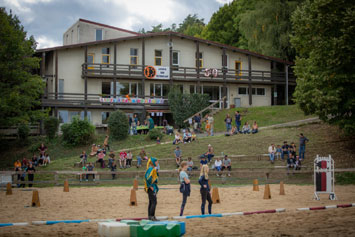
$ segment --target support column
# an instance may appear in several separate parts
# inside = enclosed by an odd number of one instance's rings
[[[45,76],[45,52],[43,52],[42,54],[41,67],[41,71],[40,73],[43,81],[44,79],[46,84],[45,88],[44,97],[47,98],[48,94],[48,84],[47,80]],[[43,119],[41,119],[40,122],[40,134],[43,135],[44,133],[44,126]],[[42,105],[41,109],[43,113],[44,110],[44,107]]]
[[[273,95],[274,105],[277,105],[277,95],[278,97],[277,92],[277,87],[276,83],[273,87],[274,94]]]
[[[226,74],[228,69],[227,66],[227,61],[226,50],[224,47],[222,50],[222,65],[223,81],[222,93],[222,97],[226,96],[227,97],[227,88]],[[226,108],[227,108],[227,103],[228,98],[227,98],[223,101],[223,107]]]
[[[199,55],[200,51],[199,50],[199,43],[198,41],[194,42],[196,43],[196,49],[195,58],[196,70],[197,84],[196,89],[196,93],[201,93],[200,76],[200,72]]]
[[[169,34],[169,70],[170,82],[170,86],[174,85],[173,84],[173,74],[172,76],[173,69],[172,71],[173,67],[173,49],[172,36],[173,35]]]
[[[249,83],[248,83],[249,99],[249,106],[253,105],[252,104],[252,83],[251,85],[252,79],[252,72],[251,57],[252,56],[248,55],[248,77]]]
[[[289,104],[288,99],[288,88],[289,90],[288,85],[288,75],[289,77],[288,72],[288,67],[289,67],[286,63],[285,66],[285,77],[286,81],[285,92],[285,104],[287,105]]]
[[[87,76],[85,72],[84,77],[84,117],[86,120],[87,116],[87,93],[88,89]],[[87,62],[88,52],[88,48],[89,47],[85,46],[84,55],[85,58],[84,59],[85,64],[84,69],[86,73],[87,71]]]
[[[117,93],[116,95],[117,91],[116,87],[117,81],[117,77],[116,79],[117,71],[117,45],[115,42],[114,47],[114,76],[113,83],[114,81],[113,86],[113,95],[115,99],[117,95]]]
[[[145,77],[144,73],[145,63],[145,39],[143,36],[142,41],[142,79],[143,77],[142,82],[142,94],[144,100],[145,97]]]
[[[59,99],[58,98],[58,50],[56,50],[55,53],[55,100]]]

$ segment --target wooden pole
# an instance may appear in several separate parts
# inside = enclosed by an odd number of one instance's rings
[[[264,195],[264,199],[271,199],[271,195],[270,188],[269,184],[266,184],[265,186]]]
[[[40,207],[39,192],[36,190],[33,191],[32,202],[32,207]]]
[[[6,195],[12,195],[12,188],[11,183],[7,183],[6,190]]]
[[[254,179],[253,184],[253,191],[259,191],[258,180],[259,179]]]
[[[284,184],[284,183],[282,180],[280,183],[280,195],[285,195]]]
[[[130,200],[130,204],[128,205],[133,206],[137,206],[137,204],[136,191],[133,187],[133,189],[131,189]]]
[[[133,189],[138,190],[138,180],[136,179],[134,179],[133,184]]]
[[[65,180],[64,183],[64,190],[62,191],[66,192],[69,192],[69,185],[68,180]]]

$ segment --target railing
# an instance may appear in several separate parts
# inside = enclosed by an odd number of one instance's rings
[[[224,108],[224,104],[226,100],[226,97],[224,97],[219,100],[213,103],[202,110],[196,113],[184,120],[184,123],[188,122],[188,120],[193,118],[195,116],[199,114],[201,114],[206,111],[209,110],[220,110],[221,107]],[[216,105],[219,104],[219,107],[216,108]],[[222,107],[221,104],[219,103],[223,103]]]
[[[249,81],[249,73],[250,71],[251,80],[254,82],[285,82],[286,78],[285,72],[276,72],[257,70],[244,70],[226,69],[216,68],[218,74],[214,76],[206,76],[205,73],[206,68],[200,68],[199,73],[195,67],[184,67],[174,66],[172,71],[172,75],[169,76],[176,80],[187,80],[196,81],[198,75],[201,80],[207,80],[220,81],[224,79],[223,73],[225,73],[226,80],[231,81],[239,80],[242,81]],[[86,77],[105,77],[128,78],[133,78],[140,79],[144,77],[143,72],[144,66],[140,65],[114,64],[101,64],[95,63],[91,64],[85,63],[82,66],[82,75]],[[296,80],[295,76],[289,72],[288,79],[290,83],[294,83]]]

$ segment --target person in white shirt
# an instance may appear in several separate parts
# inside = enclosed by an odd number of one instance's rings
[[[222,162],[220,158],[218,157],[215,161],[214,166],[215,170],[219,172],[221,171],[222,167]],[[219,174],[216,175],[219,176]]]
[[[268,151],[271,163],[273,164],[274,162],[276,150],[276,146],[275,148],[274,144],[271,144],[271,146],[269,146]]]

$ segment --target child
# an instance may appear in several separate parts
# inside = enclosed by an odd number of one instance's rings
[[[301,170],[301,159],[300,161],[299,156],[296,156],[296,160],[294,166],[294,170]]]
[[[113,151],[110,151],[108,162],[108,168],[111,168],[113,163],[115,160],[115,155]]]
[[[207,165],[208,163],[208,162],[205,155],[203,155],[199,158],[201,158],[200,162],[200,166],[201,170],[203,165]]]
[[[97,163],[98,161],[101,165],[101,168],[105,168],[105,163],[104,159],[105,155],[103,152],[103,150],[101,150],[99,154],[97,156],[98,160],[97,158]]]
[[[87,161],[87,156],[86,151],[82,151],[82,154],[80,156],[80,160],[81,158],[80,163],[85,166]]]
[[[127,155],[126,164],[127,168],[130,168],[131,166],[133,156],[131,151],[129,151]]]
[[[201,169],[199,181],[200,187],[201,185],[200,191],[202,200],[201,209],[201,214],[204,215],[205,213],[205,209],[206,199],[208,202],[208,211],[210,215],[212,212],[212,201],[210,193],[210,188],[208,182],[208,172],[209,170],[208,165],[203,165]]]
[[[280,145],[277,145],[276,152],[276,156],[275,160],[281,160],[281,156],[282,150]]]
[[[120,159],[119,161],[121,170],[123,168],[126,168],[126,162],[127,152],[126,154],[125,150],[124,150],[120,152]]]
[[[180,191],[183,195],[183,200],[181,205],[180,216],[184,215],[183,214],[185,205],[186,205],[187,197],[190,196],[190,192],[191,190],[190,186],[190,182],[187,172],[186,174],[187,166],[187,162],[185,161],[183,162],[182,162],[180,167],[179,169],[180,175],[179,173],[180,181]]]
[[[157,144],[160,144],[160,138],[158,136],[156,140]]]
[[[242,133],[245,134],[250,134],[250,124],[249,126],[248,122],[245,122],[244,126],[243,124]]]
[[[137,168],[141,167],[142,161],[141,155],[140,157],[138,154],[137,159],[137,163],[136,168],[139,169]]]
[[[44,162],[44,166],[47,166],[47,164],[50,164],[51,160],[50,162],[50,158],[49,154],[46,154]]]
[[[191,141],[196,141],[197,137],[195,132],[192,132],[191,137]]]
[[[187,166],[187,171],[192,171],[193,169],[193,162],[191,157],[188,157]]]

